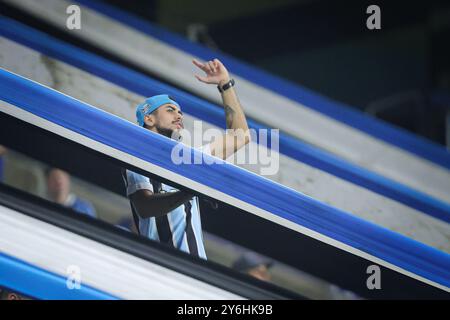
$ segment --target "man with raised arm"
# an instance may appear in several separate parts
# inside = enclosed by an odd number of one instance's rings
[[[126,169],[124,173],[124,178],[134,217],[140,234],[147,237],[206,260],[206,255],[204,247],[198,198],[189,193],[172,187]],[[249,143],[250,138],[247,121],[234,89],[234,80],[230,78],[228,71],[218,59],[203,63],[193,59],[194,65],[204,72],[204,75],[194,75],[198,80],[204,83],[217,85],[224,104],[227,132],[201,148],[203,152],[223,159],[227,158],[239,149]],[[183,129],[183,115],[180,105],[168,95],[163,94],[148,98],[136,108],[137,124],[147,129],[165,136],[171,138]]]

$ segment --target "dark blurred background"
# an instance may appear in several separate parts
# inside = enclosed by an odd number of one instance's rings
[[[109,3],[131,12],[192,40],[233,56],[352,107],[356,108],[441,144],[450,146],[450,112],[450,1],[374,1],[354,0],[340,1],[318,0],[242,0],[210,1],[205,0],[189,1],[167,0],[133,1],[105,0]],[[370,4],[377,4],[381,10],[381,30],[369,30],[366,26],[367,15],[366,10]]]

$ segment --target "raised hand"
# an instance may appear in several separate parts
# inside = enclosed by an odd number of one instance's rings
[[[228,71],[222,63],[217,59],[203,63],[195,59],[192,62],[200,69],[205,72],[205,76],[200,76],[196,74],[195,77],[200,81],[209,84],[218,84],[222,85],[230,80]]]

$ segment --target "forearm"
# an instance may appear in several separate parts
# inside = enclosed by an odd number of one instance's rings
[[[211,154],[223,159],[227,159],[231,155],[246,144],[250,142],[250,134],[245,115],[233,86],[221,92],[225,113],[227,131],[225,135],[217,138],[211,143]],[[230,79],[229,74],[224,65],[217,59],[203,63],[200,62],[194,59],[193,63],[198,67],[205,72],[206,76],[194,75],[198,80],[206,83],[218,85],[222,88]]]
[[[163,193],[157,193],[149,194],[144,197],[139,197],[132,200],[135,207],[138,212],[139,216],[143,218],[156,217],[162,216],[168,213],[191,199],[194,196],[183,191],[175,191],[177,192]]]
[[[244,132],[248,130],[248,126],[244,112],[237,96],[236,92],[233,87],[232,87],[221,93],[225,112],[226,122],[226,128],[236,130],[240,129],[244,131]],[[223,86],[223,83],[218,84]]]
[[[222,92],[222,97],[225,113],[227,131],[219,145],[222,145],[222,148],[215,149],[215,155],[223,159],[227,158],[242,147],[249,143],[250,139],[250,134],[246,118],[236,93],[233,87],[232,87]]]

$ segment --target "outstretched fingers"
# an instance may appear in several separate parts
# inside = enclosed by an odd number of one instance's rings
[[[208,61],[208,64],[210,69],[212,73],[215,73],[216,71],[216,67],[214,63],[212,62],[214,61]]]
[[[210,83],[207,78],[208,77],[203,77],[195,74],[194,76],[200,81],[206,83]]]
[[[192,62],[196,66],[204,72],[205,72],[205,76],[194,75],[198,80],[202,82],[211,84],[212,83],[219,83],[220,79],[226,75],[226,70],[223,65],[218,59],[214,59],[209,61],[201,62],[197,59],[193,59]]]
[[[208,74],[209,73],[211,74],[217,72],[219,69],[217,63],[214,61],[208,61],[204,63],[202,63],[199,61],[195,59],[191,60],[194,64],[195,65],[203,71]]]
[[[205,72],[208,72],[209,68],[210,67],[206,64],[202,63],[199,61],[195,59],[192,60],[192,61],[194,64],[195,65],[199,68]]]

